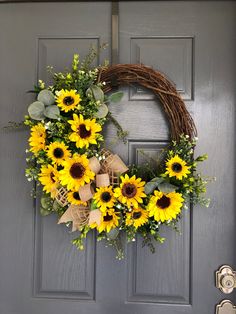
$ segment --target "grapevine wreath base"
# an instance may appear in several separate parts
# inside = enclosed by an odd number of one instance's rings
[[[34,196],[39,193],[41,198],[41,215],[56,213],[59,218],[58,223],[64,223],[78,234],[73,242],[78,248],[83,249],[83,240],[91,229],[97,229],[97,240],[105,239],[117,249],[117,258],[123,257],[123,251],[118,244],[121,231],[126,233],[127,242],[134,241],[137,234],[141,235],[145,244],[154,252],[153,240],[163,243],[164,239],[160,235],[160,226],[173,227],[176,231],[178,222],[181,218],[183,209],[188,208],[190,202],[208,205],[208,200],[204,198],[207,180],[197,173],[197,163],[206,159],[206,155],[194,157],[193,149],[196,143],[196,127],[182,99],[171,82],[160,72],[144,65],[124,64],[92,68],[91,64],[96,54],[93,49],[80,64],[78,55],[74,56],[71,70],[57,73],[50,68],[54,84],[48,86],[40,80],[34,91],[37,98],[28,108],[24,123],[30,127],[29,150],[28,150],[26,175],[29,181],[35,180],[42,189],[37,188]],[[104,124],[112,121],[117,127],[117,137],[123,139],[127,134],[109,110],[109,103],[122,100],[122,92],[109,93],[114,89],[122,85],[141,85],[154,93],[158,98],[169,122],[171,137],[170,145],[157,157],[155,167],[148,163],[141,165],[126,165],[119,156],[105,147],[102,132]]]

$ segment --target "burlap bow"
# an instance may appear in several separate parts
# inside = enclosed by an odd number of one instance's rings
[[[127,167],[118,155],[114,154],[107,150],[103,149],[101,153],[101,162],[95,157],[90,158],[89,163],[90,168],[96,175],[95,179],[95,183],[96,187],[105,187],[110,185],[114,186],[119,185],[119,176],[127,171],[128,169]],[[90,183],[80,188],[79,191],[80,199],[85,202],[90,200],[93,197],[94,191]]]
[[[119,176],[127,171],[128,167],[124,163],[118,155],[114,154],[107,150],[103,149],[101,153],[101,162],[95,157],[89,158],[89,165],[91,170],[96,174],[94,182],[96,187],[105,187],[110,185],[115,186],[119,185]],[[100,209],[90,210],[89,206],[70,205],[66,211],[61,217],[58,223],[63,223],[72,222],[72,231],[80,230],[84,226],[88,224],[96,223],[99,225],[101,221],[101,214]],[[90,183],[80,187],[79,192],[80,198],[82,202],[88,202],[92,199],[95,192],[93,187]],[[56,199],[61,204],[61,198],[65,200],[66,196],[65,194],[66,188],[61,188],[58,192]]]

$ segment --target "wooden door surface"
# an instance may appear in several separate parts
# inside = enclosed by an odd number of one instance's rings
[[[114,250],[106,248],[102,242],[97,243],[93,232],[89,235],[85,249],[82,253],[69,243],[73,236],[64,225],[57,226],[57,216],[41,218],[38,205],[30,196],[31,186],[24,177],[25,160],[28,132],[22,129],[11,131],[1,129],[1,157],[0,278],[0,314],[106,314],[110,313],[135,314],[215,314],[215,305],[225,298],[235,301],[235,293],[226,297],[215,287],[214,272],[224,263],[236,268],[235,235],[235,195],[234,191],[235,173],[235,91],[236,69],[235,65],[236,45],[236,3],[231,1],[124,1],[119,3],[119,63],[143,63],[161,71],[176,85],[196,123],[199,136],[196,154],[208,152],[209,159],[201,169],[206,175],[217,177],[217,181],[208,186],[208,195],[212,200],[210,208],[193,207],[184,213],[180,235],[169,229],[163,229],[163,235],[168,240],[162,245],[156,245],[156,254],[151,254],[147,248],[142,248],[141,239],[125,246],[126,258],[121,261],[116,260]],[[107,42],[109,46],[96,61],[97,65],[104,59],[111,59],[111,20],[112,4],[108,2],[0,3],[0,88],[1,128],[11,121],[21,121],[33,96],[26,93],[39,79],[50,80],[46,71],[46,65],[53,65],[58,72],[68,65],[74,53],[85,56],[90,46]],[[147,91],[137,87],[122,88],[125,94],[120,103],[111,105],[111,110],[124,129],[129,131],[127,145],[114,141],[115,130],[111,124],[106,127],[107,146],[129,163],[142,163],[147,155],[156,156],[169,140],[169,125],[157,99]]]

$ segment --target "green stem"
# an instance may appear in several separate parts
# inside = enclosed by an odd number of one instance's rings
[[[117,129],[117,134],[118,138],[122,140],[125,145],[127,142],[127,138],[126,138],[128,134],[128,132],[123,130],[122,126],[119,123],[114,117],[111,113],[110,111],[107,116],[107,117],[114,125]]]

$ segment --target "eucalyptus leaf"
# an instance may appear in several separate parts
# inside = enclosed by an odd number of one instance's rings
[[[145,185],[145,192],[146,194],[150,194],[157,188],[160,183],[164,181],[164,178],[161,178],[157,177],[155,178],[154,178]]]
[[[33,102],[33,103],[29,105],[28,110],[29,115],[32,119],[36,120],[40,120],[44,119],[44,114],[45,106],[42,102],[38,101],[37,101]]]
[[[97,113],[96,111],[95,116],[96,117],[100,119],[106,117],[109,111],[107,106],[103,103],[99,106]]]
[[[119,229],[117,228],[112,229],[109,233],[108,231],[107,235],[106,233],[108,240],[115,240],[117,237],[119,233]]]
[[[45,106],[49,106],[54,104],[55,102],[55,98],[52,92],[46,89],[45,89],[41,91],[40,91],[37,98],[40,102],[44,103]]]
[[[148,182],[148,184],[147,182],[145,186],[144,190],[145,188],[145,192],[146,194],[150,194],[157,188],[157,184],[153,182]]]
[[[163,182],[159,184],[158,183],[158,188],[161,192],[166,193],[174,192],[178,187],[174,185],[167,182]]]
[[[122,98],[124,94],[124,93],[120,91],[116,92],[112,94],[108,97],[109,102],[119,102]]]
[[[94,98],[96,101],[100,101],[103,102],[104,100],[104,93],[101,88],[95,85],[92,85],[91,87],[87,89],[86,94],[86,95],[91,94],[92,94]]]
[[[150,181],[148,181],[154,183],[158,184],[162,183],[165,179],[161,177],[156,177],[154,178]]]
[[[50,105],[52,106],[47,106],[45,110],[44,111],[44,115],[49,118],[52,119],[58,119],[60,115],[60,111],[58,107],[55,105]]]

